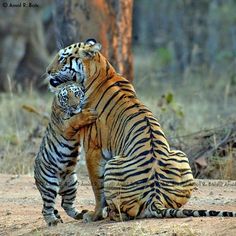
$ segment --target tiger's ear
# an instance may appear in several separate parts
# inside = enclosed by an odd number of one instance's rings
[[[95,39],[87,39],[85,43],[85,44],[89,46],[89,50],[86,52],[92,56],[97,52],[98,52],[100,51],[102,47],[100,43],[97,43]]]
[[[93,45],[97,43],[98,42],[94,39],[92,38],[88,38],[90,39],[87,39],[85,43],[88,44]]]
[[[97,44],[93,45],[92,50],[95,52],[99,52],[100,51],[102,47],[100,43],[95,43]]]

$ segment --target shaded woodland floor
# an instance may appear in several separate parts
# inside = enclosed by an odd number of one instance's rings
[[[232,236],[236,235],[236,218],[195,218],[173,219],[149,219],[137,220],[126,222],[113,222],[106,220],[86,224],[81,221],[76,221],[66,216],[62,209],[58,206],[59,211],[65,223],[51,228],[46,226],[41,214],[42,203],[39,193],[36,188],[32,177],[24,175],[6,175],[0,174],[0,235],[78,235],[131,235],[158,235],[169,236],[200,235],[198,236],[211,235],[218,236],[222,235]],[[185,208],[204,209],[232,210],[236,211],[236,181],[200,180],[198,182],[199,187],[194,193],[190,201]],[[86,176],[79,176],[79,185],[76,205],[79,210],[86,209],[92,210],[94,206],[94,200],[92,190],[88,180]]]

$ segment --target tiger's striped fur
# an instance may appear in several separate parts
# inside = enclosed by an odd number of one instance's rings
[[[79,153],[79,148],[78,131],[80,127],[87,125],[95,121],[96,117],[96,113],[90,109],[81,110],[84,102],[84,94],[80,87],[74,83],[69,83],[62,86],[54,97],[52,105],[51,117],[41,144],[40,149],[36,157],[35,162],[34,174],[36,185],[43,199],[43,210],[42,212],[45,220],[48,225],[55,225],[62,221],[55,207],[55,200],[58,193],[62,196],[62,206],[68,215],[76,219],[81,219],[84,212],[80,213],[75,207],[74,204],[77,188],[77,176],[75,170]]]
[[[148,158],[139,158],[142,160],[129,159],[118,156],[108,161],[105,167],[104,188],[106,199],[108,206],[103,209],[103,216],[105,219],[108,215],[110,219],[117,221],[124,220],[128,220],[136,218],[149,218],[154,217],[158,218],[167,217],[184,217],[193,216],[197,217],[204,216],[236,216],[236,212],[218,211],[194,210],[180,209],[178,208],[186,203],[191,194],[192,188],[194,183],[191,180],[191,171],[189,167],[188,159],[184,153],[178,150],[171,150],[168,158],[163,157],[160,162],[152,159],[152,155]],[[149,175],[145,173],[143,178],[136,178],[135,173],[139,173],[147,171]],[[155,168],[156,164],[158,171],[148,171],[152,168]],[[145,169],[143,166],[145,162]]]
[[[125,219],[132,218],[157,217],[207,216],[220,215],[215,211],[188,211],[180,209],[188,200],[194,187],[194,181],[188,161],[184,153],[177,151],[171,151],[165,136],[159,124],[149,109],[144,106],[136,96],[133,86],[124,78],[118,74],[103,55],[99,52],[101,45],[92,40],[85,42],[74,44],[59,51],[47,70],[51,87],[55,88],[63,82],[73,80],[79,82],[84,89],[88,107],[94,108],[98,113],[98,120],[89,127],[80,129],[82,136],[88,170],[96,201],[95,212],[86,213],[84,217],[85,221],[101,219],[103,208],[108,204],[107,211],[112,213],[126,215]],[[236,213],[222,213],[222,215],[232,216]]]

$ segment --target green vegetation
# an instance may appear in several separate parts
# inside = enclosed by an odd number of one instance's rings
[[[148,53],[136,51],[136,56],[134,57],[135,67],[135,77],[134,84],[139,97],[152,111],[159,120],[167,136],[182,135],[195,132],[204,129],[214,128],[234,118],[236,113],[236,90],[235,75],[232,68],[224,74],[219,75],[213,74],[208,69],[200,73],[196,73],[191,71],[184,75],[175,75],[175,77],[171,74],[163,73],[158,70],[158,62],[155,63],[156,54],[148,52]],[[177,129],[180,125],[181,129]],[[181,124],[177,124],[179,121]]]

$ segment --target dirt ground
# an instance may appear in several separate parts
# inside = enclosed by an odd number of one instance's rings
[[[161,235],[166,236],[199,235],[219,235],[236,236],[236,218],[195,218],[173,219],[147,219],[116,223],[106,220],[87,224],[80,221],[76,221],[66,216],[62,209],[58,207],[62,217],[63,217],[64,223],[54,227],[47,227],[41,215],[42,202],[39,193],[36,188],[32,177],[28,176],[24,176],[0,175],[0,235],[52,235],[56,236],[61,235],[128,235]],[[190,201],[185,208],[204,209],[232,210],[236,211],[236,181],[202,181],[197,181],[199,185],[198,190],[195,191]],[[94,200],[92,190],[87,178],[80,178],[77,200],[76,204],[78,209],[88,209],[92,210],[94,206]]]

